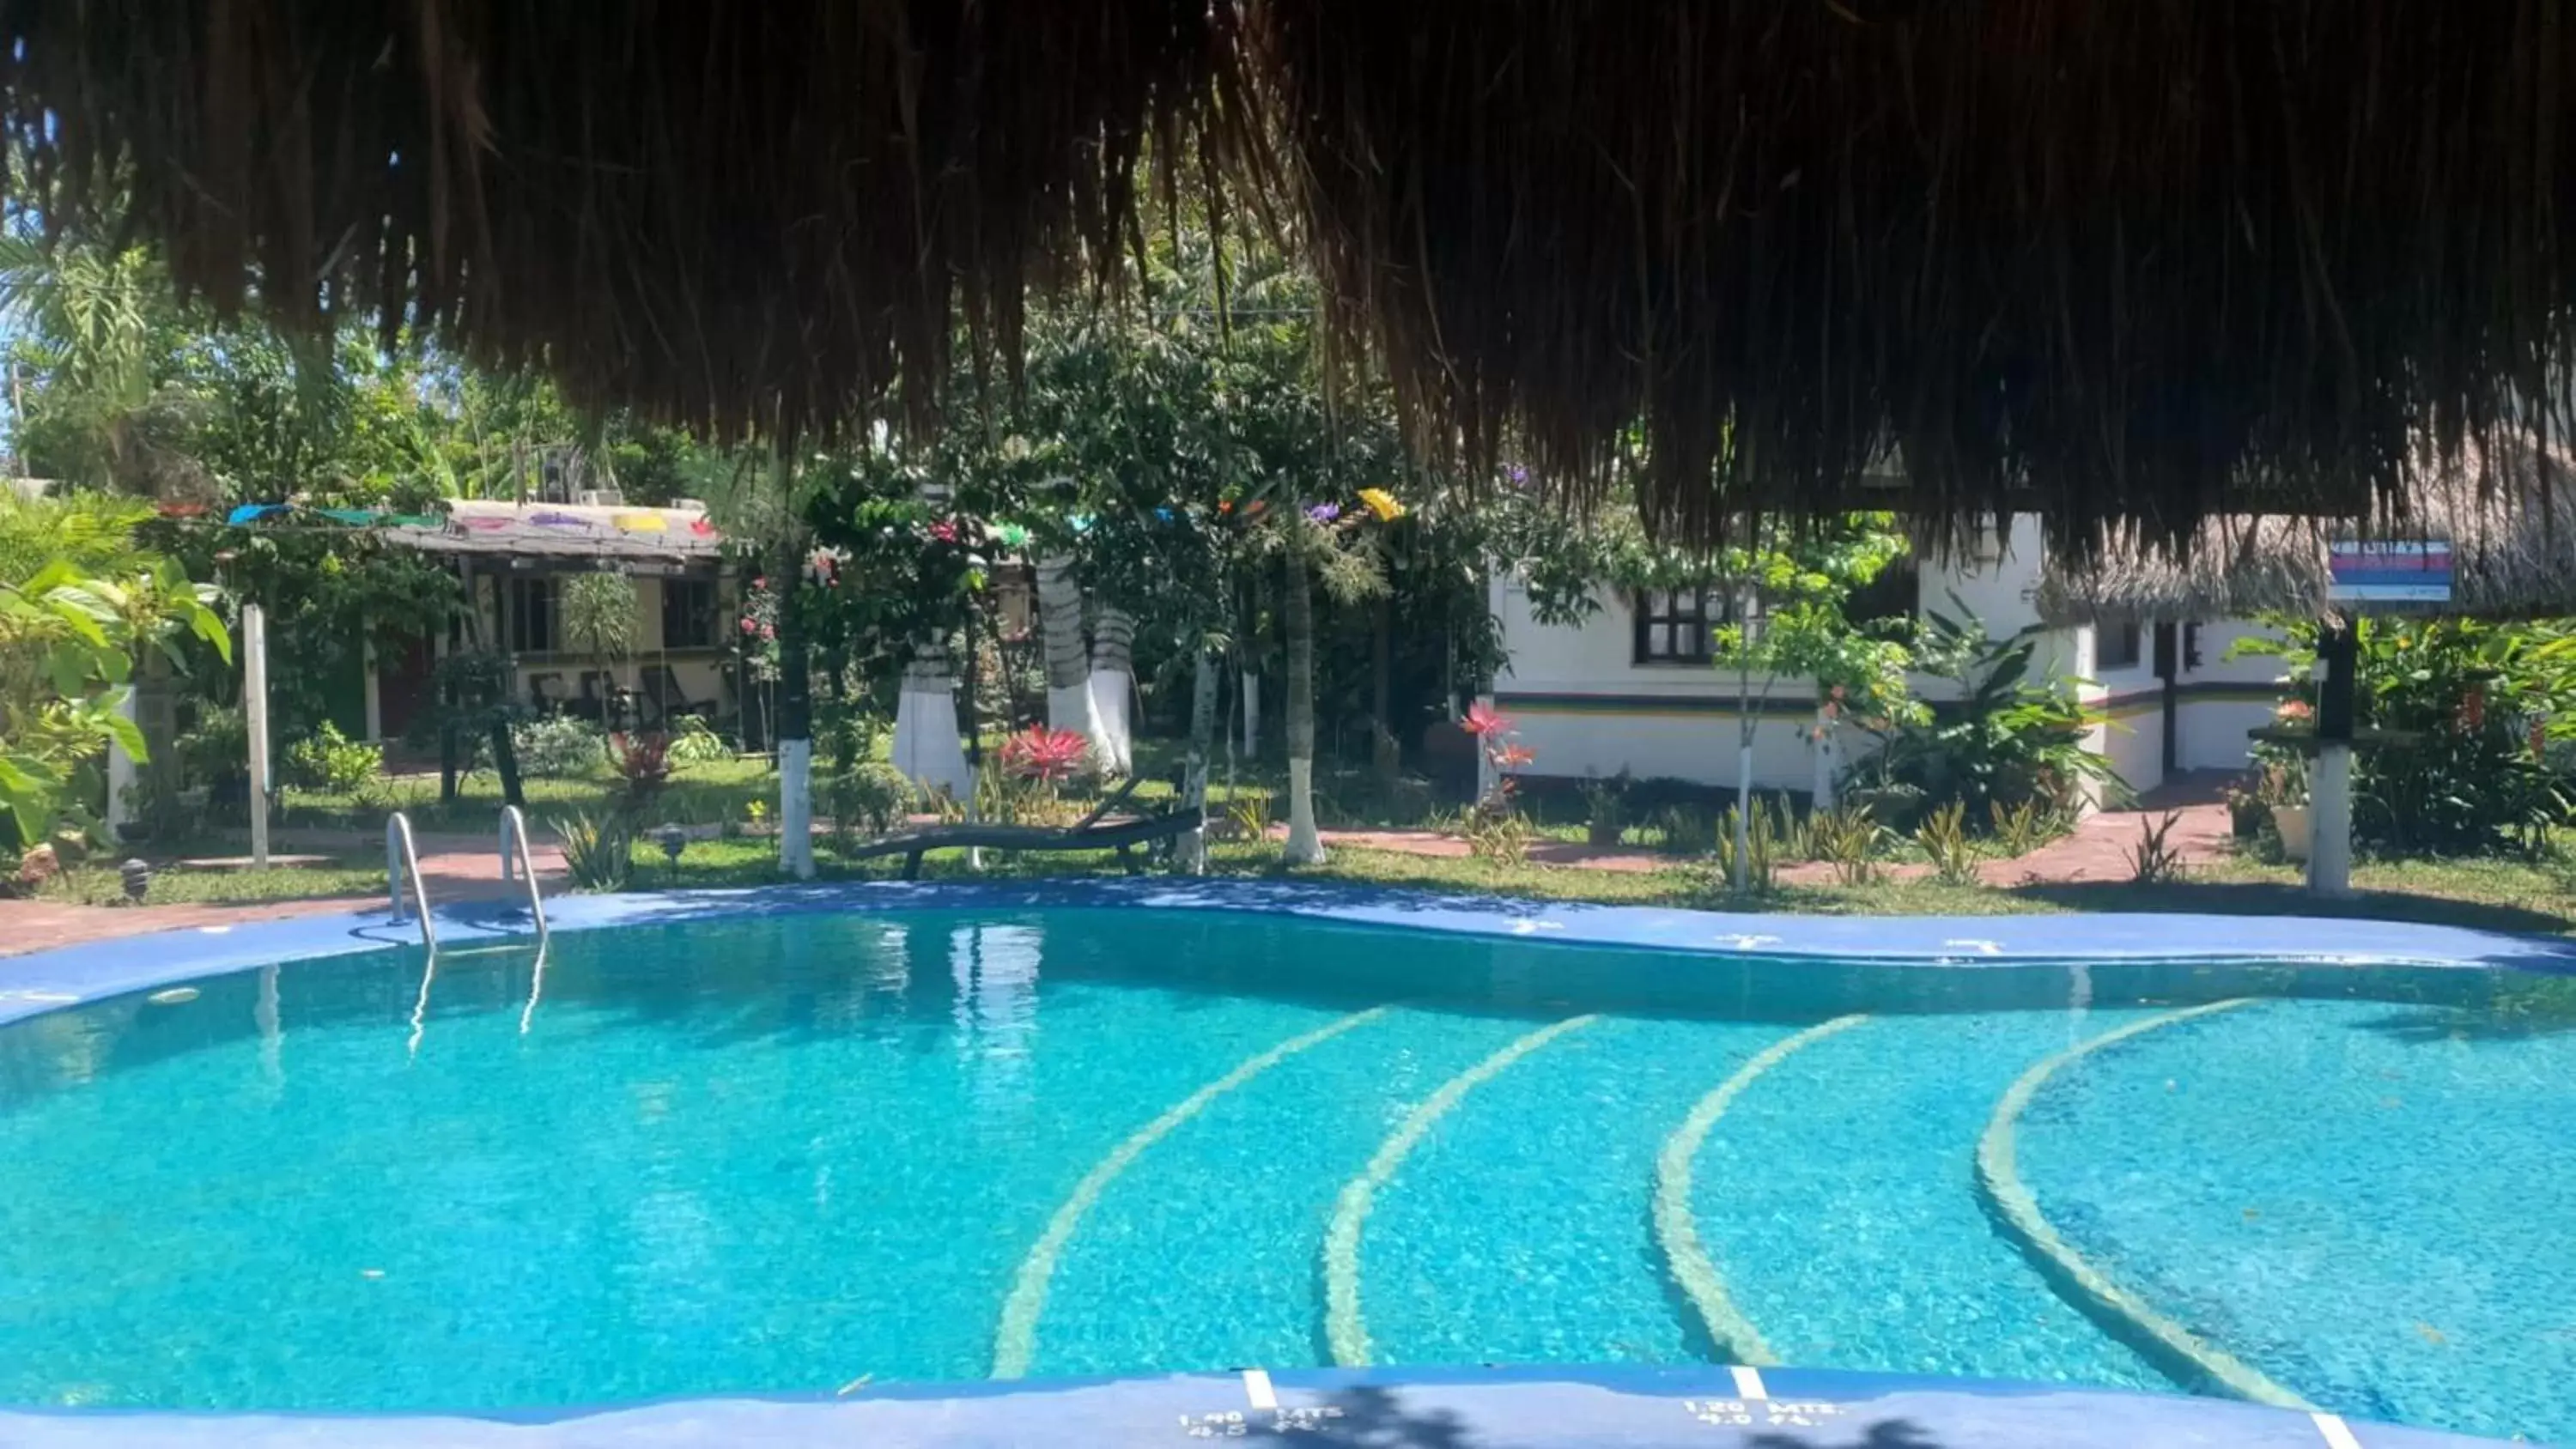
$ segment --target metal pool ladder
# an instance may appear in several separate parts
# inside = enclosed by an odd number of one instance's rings
[[[386,851],[392,916],[397,923],[405,916],[404,885],[407,874],[413,901],[417,904],[424,947],[434,955],[437,945],[430,907],[422,881],[410,822],[404,813],[397,811],[390,815],[386,824]]]
[[[523,875],[526,883],[530,910],[542,952],[549,935],[535,867],[521,810],[515,806],[503,806],[500,818],[500,851],[502,878],[505,882]]]

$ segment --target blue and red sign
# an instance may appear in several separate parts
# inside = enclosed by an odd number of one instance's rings
[[[2357,604],[2442,604],[2453,598],[2453,548],[2448,540],[2408,540],[2404,541],[2340,541],[2329,544],[2329,602]]]

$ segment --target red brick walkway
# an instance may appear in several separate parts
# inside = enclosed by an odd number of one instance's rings
[[[348,911],[387,900],[383,891],[358,896],[269,902],[239,905],[183,904],[136,907],[99,907],[45,899],[0,899],[0,957],[87,941],[162,931]],[[496,839],[482,836],[427,834],[416,837],[424,886],[434,904],[516,898],[526,887],[501,880]],[[335,831],[280,831],[274,845],[278,854],[317,852],[347,855],[381,848],[381,836]],[[531,841],[542,887],[550,894],[563,888],[561,849],[548,840]]]
[[[1979,875],[1989,884],[2005,886],[2129,880],[2134,876],[2134,856],[2145,829],[2161,821],[2169,810],[2176,818],[2165,845],[2179,852],[2186,867],[2214,862],[2226,855],[2231,834],[2228,813],[2216,794],[2225,777],[2186,776],[2147,796],[2138,809],[2099,812],[2085,818],[2075,830],[2020,858],[1983,862]],[[1680,863],[1674,856],[1556,841],[1533,843],[1528,856],[1535,863],[1598,870],[1646,872],[1675,868]],[[1431,857],[1462,858],[1470,853],[1465,840],[1428,830],[1323,830],[1325,846],[1380,850]],[[1783,884],[1826,884],[1835,879],[1834,866],[1821,861],[1782,866],[1777,877]],[[1908,863],[1882,867],[1885,877],[1900,880],[1929,876],[1930,866]],[[1273,827],[1273,836],[1284,838],[1284,827]]]

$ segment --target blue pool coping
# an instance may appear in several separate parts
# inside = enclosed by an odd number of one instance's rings
[[[847,1397],[731,1397],[540,1413],[314,1415],[0,1408],[0,1444],[36,1449],[353,1445],[374,1449],[558,1449],[850,1445],[983,1449],[1007,1445],[1125,1446],[1199,1438],[1279,1438],[1301,1443],[1552,1449],[1674,1444],[1762,1449],[2078,1449],[2200,1445],[2415,1449],[2496,1441],[2204,1398],[1826,1370],[1762,1369],[1763,1398],[1747,1399],[1735,1369],[1546,1366],[1532,1369],[1274,1370],[1263,1381],[1278,1408],[1258,1408],[1244,1376],[1195,1374],[1112,1380],[864,1387]],[[561,932],[796,913],[1112,907],[1267,914],[1511,941],[1636,948],[1788,963],[1829,961],[1966,970],[2111,962],[2439,968],[2576,975],[2576,940],[2411,923],[2334,918],[2156,914],[1959,917],[1833,917],[1732,913],[1443,894],[1333,883],[1136,879],[1003,882],[854,882],[561,897],[546,903],[550,929]],[[88,1002],[288,961],[419,945],[419,925],[382,908],[188,928],[0,957],[0,1024]],[[434,917],[442,947],[471,947],[529,935],[525,905],[442,908]]]
[[[1147,879],[1011,882],[849,882],[559,896],[545,907],[551,930],[566,932],[722,918],[825,912],[1113,907],[1276,914],[1451,935],[1720,955],[1740,959],[1960,968],[2108,963],[2344,965],[2576,974],[2576,939],[2368,919],[2140,913],[1946,917],[1785,915],[1610,905],[1435,893],[1337,883]],[[344,912],[192,928],[96,941],[0,958],[0,1024],[88,1001],[288,961],[419,944],[419,925],[378,906]],[[443,946],[486,945],[530,933],[525,905],[442,907],[433,917]]]
[[[1375,1449],[2047,1449],[2455,1449],[2497,1441],[2205,1398],[1987,1381],[1785,1368],[1550,1366],[1524,1369],[1290,1370],[995,1384],[857,1386],[846,1396],[705,1398],[556,1414],[351,1416],[0,1410],[0,1441],[16,1449],[318,1449],[603,1449],[1031,1449],[1112,1449],[1230,1439]]]

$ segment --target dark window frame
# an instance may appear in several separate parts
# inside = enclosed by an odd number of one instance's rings
[[[662,647],[666,649],[716,648],[720,639],[719,602],[715,580],[699,578],[667,578],[662,581],[661,600]],[[675,622],[688,626],[676,630]]]
[[[557,580],[552,574],[516,575],[508,578],[508,637],[511,653],[561,653],[561,621]],[[530,621],[537,623],[533,641]],[[538,602],[530,608],[531,597]]]
[[[1629,598],[1632,614],[1632,664],[1643,666],[1682,665],[1707,665],[1713,660],[1712,637],[1715,631],[1739,621],[1732,596],[1720,586],[1707,585],[1695,589],[1633,590]],[[1658,651],[1656,630],[1666,631]]]
[[[2099,625],[2096,629],[2096,657],[2094,666],[2097,673],[2137,668],[2143,657],[2143,628],[2137,620],[2131,620],[2120,623]]]

